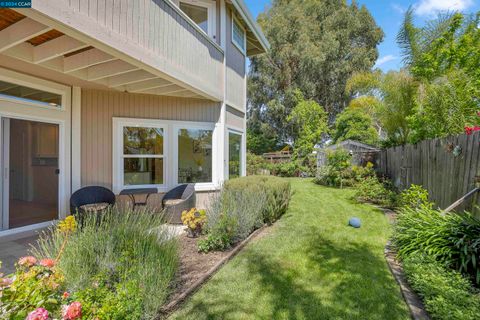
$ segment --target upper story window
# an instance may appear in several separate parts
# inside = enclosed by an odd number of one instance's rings
[[[245,53],[246,49],[246,33],[245,28],[244,28],[236,17],[233,17],[232,22],[232,41],[238,48],[242,53]]]
[[[207,34],[212,38],[215,38],[215,2],[211,0],[179,0],[178,3],[179,8],[194,22]]]

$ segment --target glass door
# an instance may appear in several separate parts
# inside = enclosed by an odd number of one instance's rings
[[[229,179],[240,177],[242,174],[242,165],[241,167],[242,161],[241,153],[242,147],[242,135],[233,132],[229,132],[228,139],[229,143],[228,154],[228,175]]]
[[[2,159],[3,175],[3,192],[2,229],[5,230],[32,225],[57,219],[58,213],[59,172],[58,168],[59,158],[59,125],[49,123],[9,118],[2,118],[3,131],[2,144],[3,155]]]

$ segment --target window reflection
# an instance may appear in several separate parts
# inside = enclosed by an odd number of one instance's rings
[[[196,129],[180,129],[178,133],[178,183],[193,183],[212,182],[212,130]]]

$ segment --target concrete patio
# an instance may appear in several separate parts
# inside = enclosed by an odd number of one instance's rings
[[[32,245],[36,243],[38,236],[31,236],[23,238],[14,240],[8,240],[6,241],[0,240],[0,261],[3,263],[0,269],[0,273],[9,274],[15,271],[15,264],[19,258],[28,254],[28,250],[30,249]]]

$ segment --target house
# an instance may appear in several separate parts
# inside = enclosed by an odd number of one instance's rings
[[[200,201],[204,201],[209,193],[218,189],[223,181],[234,176],[245,175],[246,169],[246,58],[266,52],[270,46],[242,0],[34,0],[29,8],[0,8],[0,71],[1,163],[2,167],[0,236],[35,230],[69,214],[68,203],[71,193],[84,186],[98,185],[110,188],[117,194],[123,189],[155,186],[160,194],[152,200],[159,201],[161,194],[179,184],[194,183]]]
[[[332,151],[339,149],[343,149],[349,152],[352,157],[351,161],[353,165],[363,166],[370,162],[375,165],[377,160],[380,149],[370,145],[361,142],[348,139],[348,140],[343,141],[336,144],[327,146],[323,148],[317,149],[317,169],[327,164],[327,152]]]

